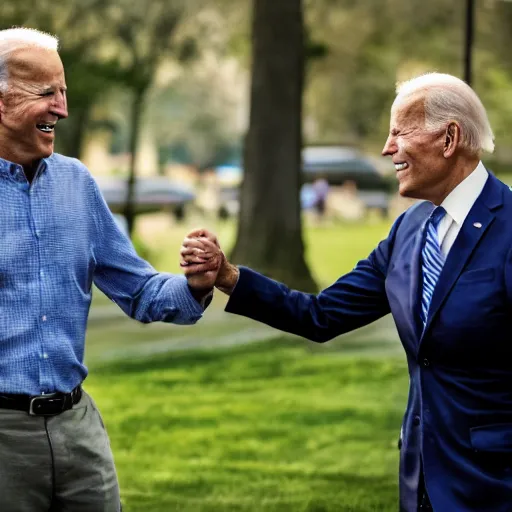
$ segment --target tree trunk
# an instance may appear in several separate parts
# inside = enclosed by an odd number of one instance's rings
[[[302,129],[302,99],[304,76],[304,52],[302,0],[254,0],[253,26],[252,31],[253,52],[250,123],[245,146],[244,165],[244,178],[241,190],[241,205],[237,238],[231,258],[234,262],[250,266],[273,278],[283,282],[291,287],[311,292],[317,289],[304,258],[304,245],[302,237],[300,201]]]
[[[132,238],[135,227],[136,213],[135,197],[136,175],[136,161],[140,132],[146,88],[139,88],[134,90],[134,94],[131,113],[131,119],[129,147],[130,156],[129,171],[126,200],[124,211],[124,215],[126,219],[129,236]]]

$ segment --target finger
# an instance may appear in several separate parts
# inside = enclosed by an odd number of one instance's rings
[[[203,238],[198,240],[201,244],[201,249],[206,253],[217,254],[219,253],[219,249],[218,245],[217,245],[208,239],[206,238]]]
[[[199,263],[197,264],[207,263],[211,260],[209,259],[205,259],[197,256],[191,255],[185,255],[180,258],[180,263],[182,262],[186,264],[186,265],[190,264]]]
[[[210,252],[206,252],[202,249],[194,247],[184,246],[183,245],[180,249],[180,254],[183,255],[194,255],[202,257],[206,259],[207,259],[214,256],[215,254]]]
[[[206,238],[219,247],[219,244],[216,235],[209,231],[203,228],[202,228],[191,231],[187,236],[189,238]]]
[[[207,238],[190,238],[188,237],[183,240],[182,247],[192,248],[196,248],[200,250],[214,252],[218,252],[219,246]]]
[[[182,245],[186,247],[191,247],[201,249],[203,249],[205,244],[208,240],[209,239],[203,238],[192,238],[188,237],[183,240]]]
[[[215,245],[205,239],[201,241],[197,240],[191,240],[185,239],[180,249],[180,253],[189,254],[193,254],[202,255],[207,258],[211,257],[219,253],[219,248]]]
[[[218,265],[210,263],[198,264],[194,264],[182,265],[180,262],[180,265],[184,272],[185,276],[190,276],[198,274],[202,274],[209,271],[214,271],[218,269]]]
[[[180,258],[180,266],[195,267],[191,270],[197,270],[195,266],[201,266],[203,269],[208,268],[209,270],[216,269],[220,268],[220,263],[221,261],[219,257],[211,258],[207,260],[188,255],[190,256],[185,256]]]

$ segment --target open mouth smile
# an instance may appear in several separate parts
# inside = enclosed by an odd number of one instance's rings
[[[44,133],[53,133],[55,128],[55,124],[53,123],[38,123],[36,126],[37,129]]]

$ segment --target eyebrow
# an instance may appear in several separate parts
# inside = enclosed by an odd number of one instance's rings
[[[48,92],[52,92],[56,87],[52,85],[45,85],[41,86],[41,92],[44,93]],[[64,92],[67,91],[67,86],[63,85],[57,87],[59,90]]]

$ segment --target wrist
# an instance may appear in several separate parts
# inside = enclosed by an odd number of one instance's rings
[[[189,283],[188,285],[190,292],[196,301],[200,303],[209,295],[213,293],[213,288],[198,288],[192,287]]]
[[[226,270],[219,275],[215,284],[215,287],[227,295],[231,295],[238,281],[239,277],[239,268],[229,263],[227,263]]]

